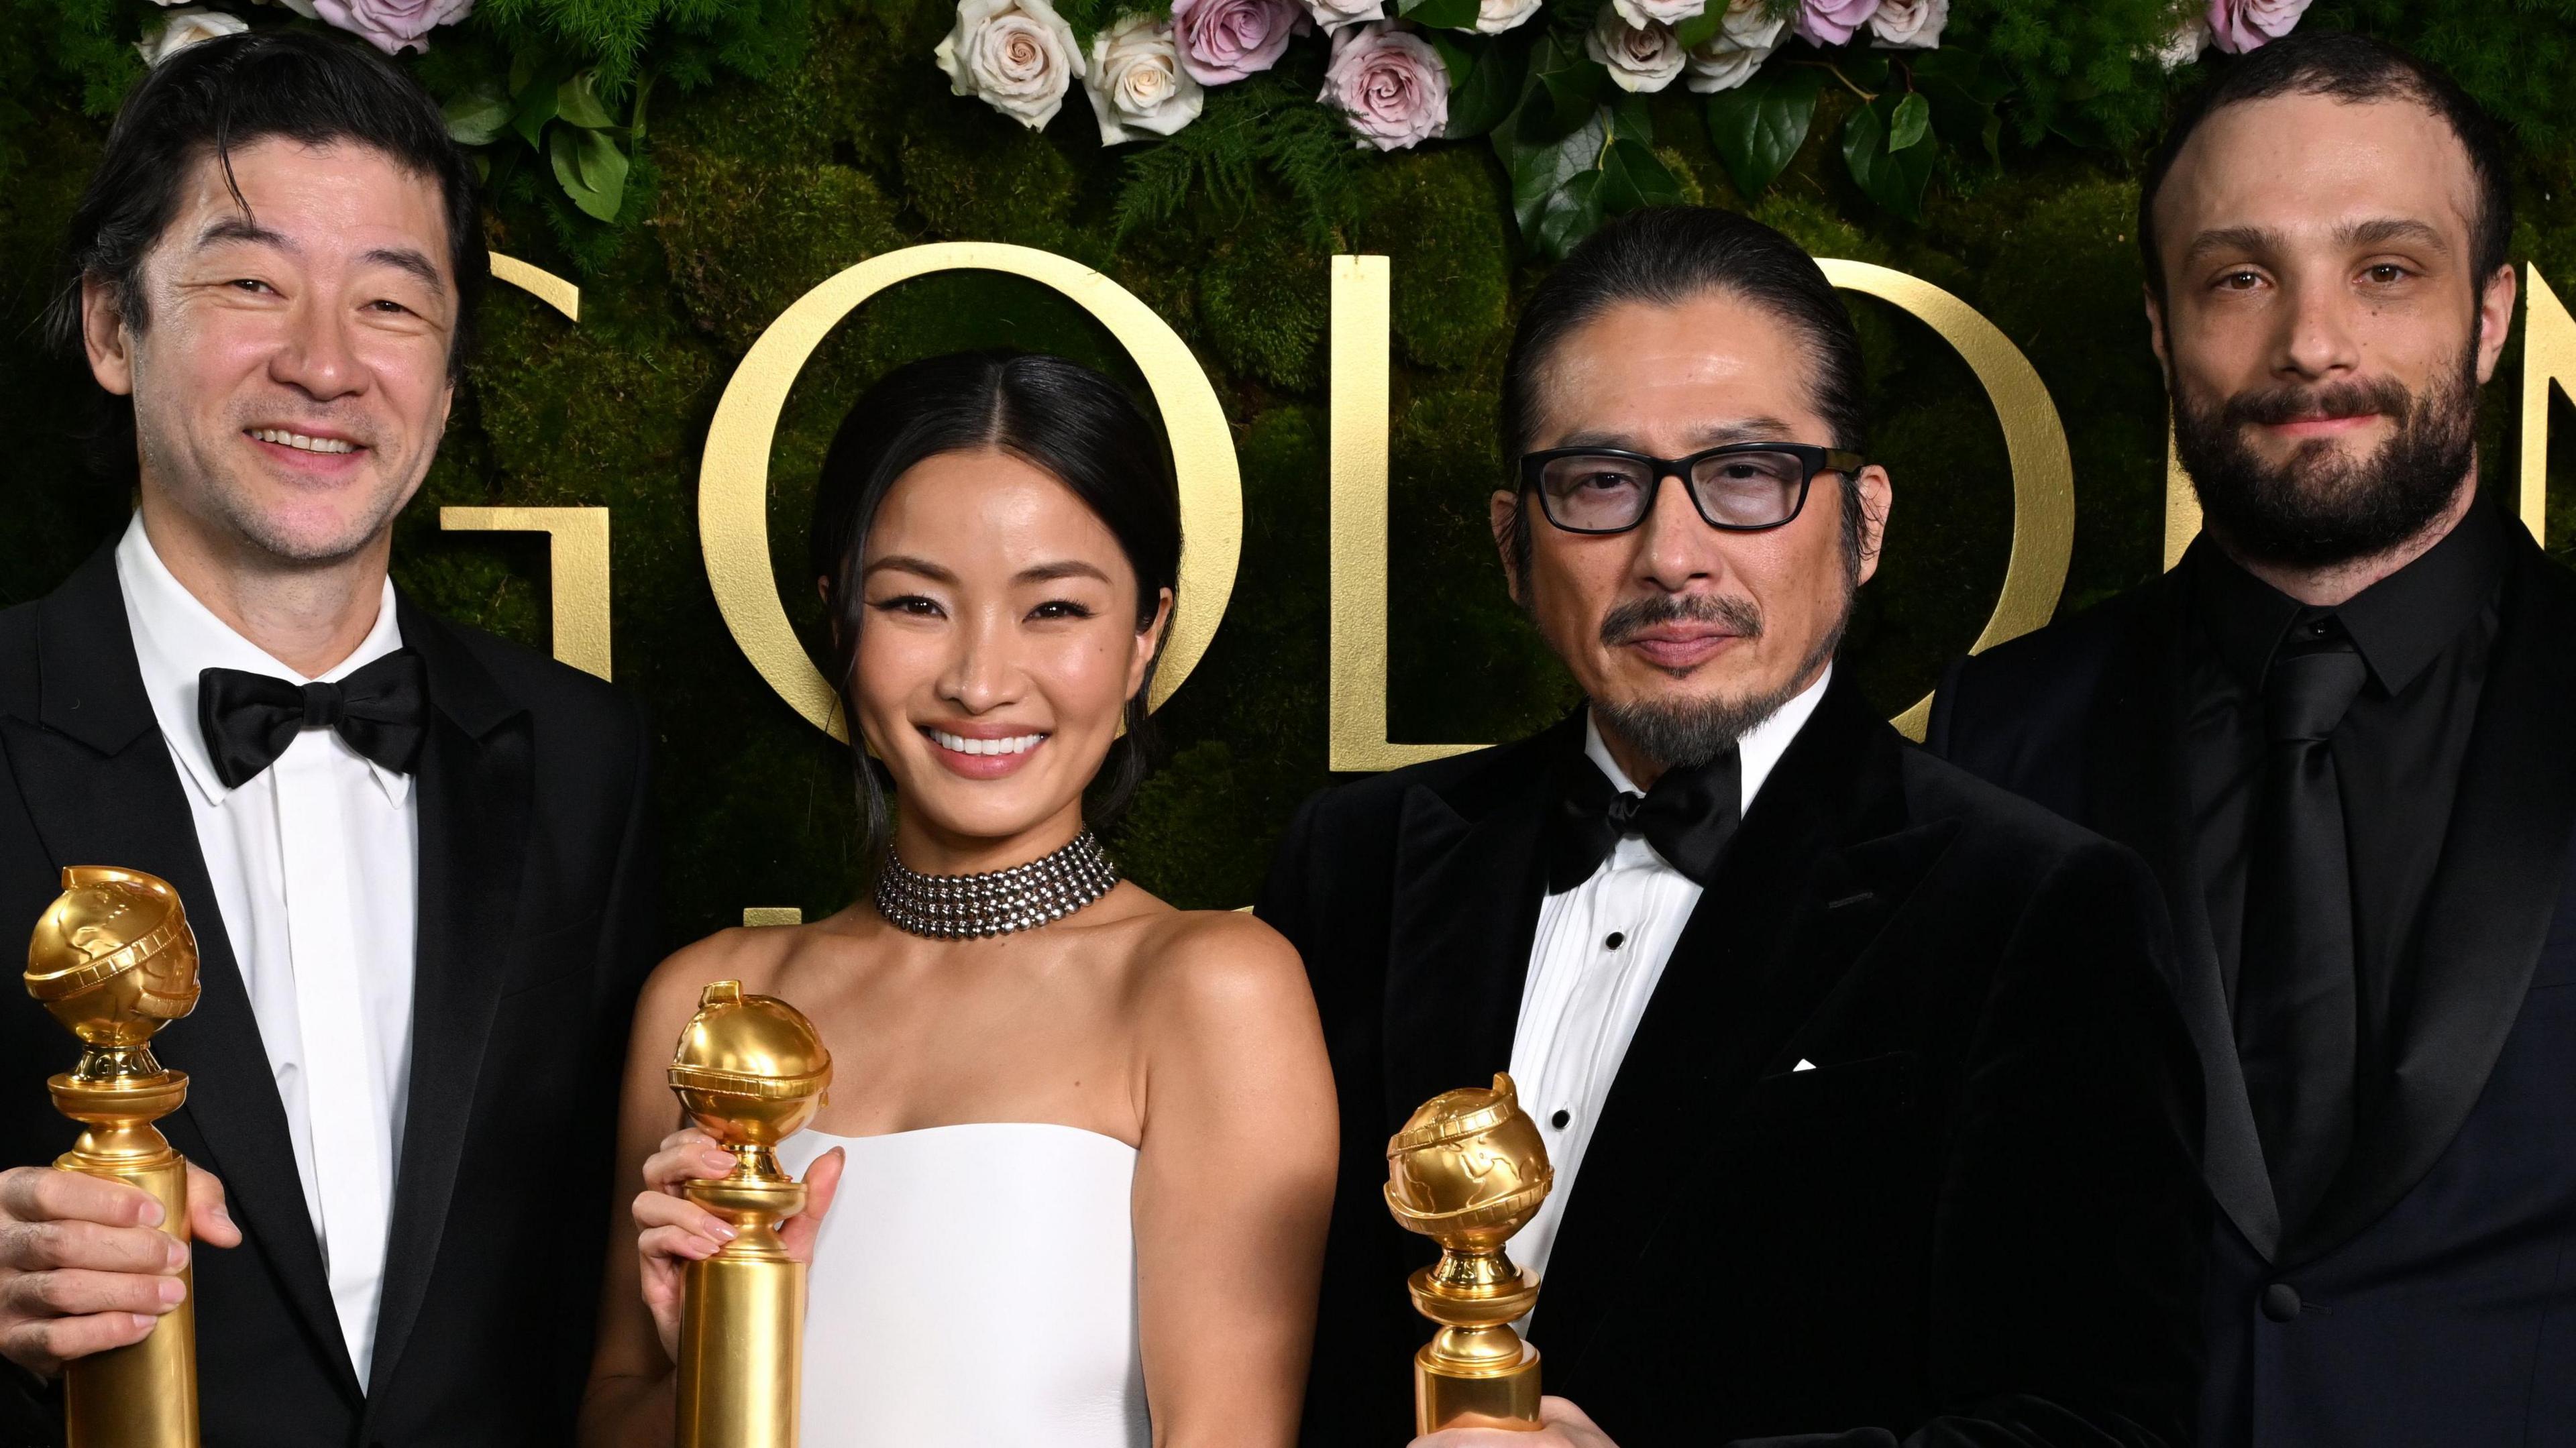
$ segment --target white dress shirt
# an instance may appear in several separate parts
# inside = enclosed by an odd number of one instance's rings
[[[1513,1262],[1543,1273],[1602,1106],[1668,960],[1703,890],[1661,857],[1642,837],[1625,835],[1593,875],[1571,890],[1545,897],[1537,923],[1509,1063],[1521,1106],[1538,1122],[1554,1171],[1554,1187],[1536,1214],[1508,1243]],[[1761,785],[1821,699],[1831,675],[1830,665],[1818,681],[1738,739],[1742,809],[1748,816]],[[1587,717],[1585,753],[1619,792],[1644,793],[1619,767]]]
[[[137,514],[116,550],[117,573],[145,688],[163,737],[178,766],[223,925],[249,996],[286,1118],[305,1201],[322,1246],[334,1305],[358,1380],[368,1381],[409,1064],[417,907],[417,806],[411,778],[366,760],[326,727],[306,727],[269,768],[231,790],[217,776],[196,717],[200,670],[224,667],[312,683],[232,630],[182,585],[157,556]],[[349,657],[319,677],[332,682],[401,647],[392,585],[387,581],[373,628]]]

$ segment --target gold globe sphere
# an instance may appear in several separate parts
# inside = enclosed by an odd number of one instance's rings
[[[1390,1209],[1401,1224],[1457,1251],[1490,1251],[1500,1248],[1538,1209],[1553,1183],[1552,1169],[1536,1123],[1521,1110],[1509,1075],[1497,1074],[1490,1089],[1467,1088],[1443,1093],[1420,1106],[1388,1144],[1389,1179],[1384,1192]]]
[[[667,1079],[692,1121],[726,1147],[770,1148],[802,1129],[822,1106],[832,1075],[832,1058],[811,1021],[783,999],[742,993],[739,981],[718,981],[703,988],[700,1009],[681,1033]]]
[[[188,1015],[199,998],[198,949],[176,891],[166,881],[136,870],[78,865],[62,871],[63,893],[47,908],[32,934],[24,980],[27,990],[92,1051],[117,1055],[118,1075],[159,1069],[140,1048],[168,1022]],[[85,1060],[81,1076],[95,1074],[93,1061]]]

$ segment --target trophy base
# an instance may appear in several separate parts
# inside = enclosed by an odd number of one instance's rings
[[[1430,1344],[1418,1351],[1414,1363],[1417,1434],[1428,1434],[1450,1427],[1478,1427],[1532,1432],[1540,1428],[1539,1409],[1541,1386],[1538,1350],[1523,1343],[1520,1362],[1491,1372],[1467,1376],[1434,1360]]]

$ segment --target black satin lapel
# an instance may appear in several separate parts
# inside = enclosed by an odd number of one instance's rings
[[[402,1157],[398,1166],[374,1362],[380,1383],[398,1367],[439,1253],[509,955],[528,840],[534,789],[530,719],[520,713],[477,739],[441,710],[433,713],[419,773],[419,904],[413,1036]],[[447,680],[433,673],[433,692]]]
[[[2515,528],[2517,564],[2505,598],[2502,632],[2463,769],[2451,825],[2424,911],[2390,1102],[2377,1121],[2366,1124],[2347,1169],[2295,1247],[2302,1258],[2314,1257],[2370,1225],[2413,1188],[2449,1144],[2476,1102],[2523,1004],[2567,875],[2572,823],[2576,825],[2576,755],[2567,732],[2576,714],[2576,659],[2567,649],[2576,632],[2576,584]]]
[[[2140,853],[2155,871],[2172,916],[2179,978],[2170,982],[2203,1069],[2205,1089],[2203,1171],[2214,1198],[2251,1245],[2268,1260],[2279,1251],[2279,1216],[2244,1086],[2224,983],[2190,837],[2187,788],[2179,753],[2185,719],[2179,680],[2186,677],[2189,559],[2161,581],[2159,596],[2140,610],[2107,671],[2087,724],[2085,752],[2088,827]]]
[[[49,855],[57,864],[109,864],[141,869],[170,881],[179,894],[199,947],[201,996],[193,1012],[155,1038],[155,1054],[190,1077],[188,1099],[172,1123],[202,1141],[202,1164],[224,1181],[230,1210],[309,1332],[356,1392],[274,1075],[199,844],[183,781],[149,709],[111,564],[103,553],[45,602],[40,638],[44,719],[73,724],[72,730],[7,720],[9,757],[23,798]]]
[[[1542,829],[1558,783],[1553,768],[1536,769],[1514,796],[1469,819],[1428,787],[1408,791],[1400,816],[1384,1005],[1388,1133],[1422,1103],[1443,1091],[1490,1084],[1493,1074],[1507,1070],[1543,888]]]

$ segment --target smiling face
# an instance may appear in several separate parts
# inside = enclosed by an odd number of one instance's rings
[[[1857,558],[1846,552],[1844,479],[1833,472],[1817,474],[1795,519],[1763,532],[1723,532],[1706,523],[1677,479],[1665,478],[1644,521],[1626,533],[1587,536],[1556,529],[1526,493],[1496,492],[1491,519],[1513,591],[1583,690],[1613,752],[1641,785],[1670,765],[1703,759],[1819,678],[1846,619],[1854,586],[1873,574],[1889,497],[1888,475],[1874,464],[1861,471]],[[1566,335],[1545,362],[1533,450],[1595,445],[1671,459],[1727,443],[1765,441],[1831,446],[1836,442],[1814,402],[1810,366],[1797,329],[1773,313],[1726,292],[1709,292],[1677,305],[1619,302]],[[1532,509],[1527,574],[1514,569],[1512,533],[1522,508]]]
[[[2479,277],[2472,252],[2478,192],[2467,150],[2437,113],[2406,97],[2355,103],[2299,93],[2229,105],[2210,115],[2177,156],[2153,209],[2166,296],[2148,299],[2156,346],[2174,393],[2178,451],[2200,492],[2210,530],[2240,558],[2318,568],[2379,554],[2419,535],[2474,494],[2475,389],[2492,375],[2512,311],[2512,270]]]
[[[368,147],[307,146],[273,136],[231,150],[238,203],[211,153],[194,161],[172,219],[140,268],[146,325],[138,331],[120,318],[109,289],[94,278],[84,286],[85,339],[94,376],[109,392],[132,395],[147,519],[164,549],[163,525],[190,533],[197,551],[299,564],[331,564],[388,544],[390,521],[419,486],[442,434],[452,397],[449,366],[458,295],[438,185]]]
[[[871,750],[894,773],[900,807],[896,851],[915,869],[987,868],[985,855],[1013,863],[1061,844],[1080,828],[1082,795],[1115,739],[1126,702],[1140,689],[1172,604],[1166,589],[1148,628],[1139,632],[1136,574],[1108,526],[1054,475],[1011,453],[982,449],[934,455],[908,469],[887,492],[868,527],[861,573],[862,609],[850,691],[855,720]]]

